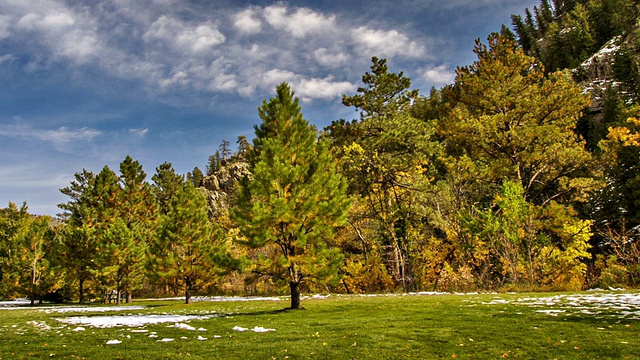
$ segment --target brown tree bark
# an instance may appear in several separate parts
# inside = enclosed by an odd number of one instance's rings
[[[291,305],[290,308],[293,309],[299,309],[301,308],[300,297],[300,291],[298,287],[300,283],[298,282],[291,281],[290,284],[291,301]]]

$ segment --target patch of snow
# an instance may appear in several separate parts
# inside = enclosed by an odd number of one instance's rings
[[[112,312],[125,311],[142,310],[146,308],[143,306],[106,306],[102,307],[80,306],[63,306],[59,307],[51,307],[41,308],[41,311],[44,311],[46,313],[57,313],[80,312]]]
[[[164,338],[160,340],[157,340],[157,342],[172,342],[175,340],[172,338]]]
[[[261,301],[278,301],[285,300],[287,297],[269,297],[251,296],[247,297],[233,296],[195,296],[190,299],[194,302],[238,302]],[[168,297],[164,298],[145,299],[145,301],[169,301],[173,300],[184,301],[184,297]]]
[[[544,313],[548,315],[554,316],[558,316],[559,314],[564,313],[567,311],[565,310],[555,310],[551,309],[549,310],[536,310],[536,312],[540,313]]]
[[[180,323],[192,320],[198,320],[209,319],[218,315],[202,315],[198,316],[194,315],[172,315],[168,314],[164,315],[150,314],[148,315],[134,315],[124,316],[120,315],[108,316],[81,316],[62,318],[57,318],[56,320],[63,323],[75,325],[84,325],[99,328],[107,328],[124,326],[131,327],[139,327],[149,324],[168,323],[166,322]]]
[[[517,304],[523,306],[545,308],[535,312],[556,316],[561,313],[594,316],[596,316],[600,318],[604,316],[609,317],[640,320],[640,293],[624,293],[600,291],[596,292],[592,292],[583,294],[564,294],[546,297],[526,297],[513,300],[496,299],[490,302],[482,303],[487,305]]]
[[[618,44],[621,38],[622,37],[618,36],[612,39],[605,44],[599,51],[583,62],[581,65],[583,68],[591,66],[593,63],[610,54],[618,51],[620,47]]]
[[[37,328],[40,328],[44,330],[50,330],[51,328],[50,326],[45,323],[47,322],[41,321],[42,322],[34,321],[27,321],[26,324],[31,325]]]
[[[86,329],[83,327],[79,326],[75,328],[71,331],[77,332],[81,331],[85,331]]]
[[[252,331],[258,333],[271,332],[276,331],[275,329],[271,329],[257,326],[253,328]]]
[[[248,328],[246,328],[238,326],[234,326],[233,329],[234,331],[243,332],[248,330]]]
[[[110,340],[106,342],[107,345],[111,345],[118,344],[122,343],[122,341],[118,340]]]
[[[14,299],[16,300],[4,301],[0,301],[0,309],[13,309],[13,308],[27,305],[31,305],[31,301],[27,299]]]
[[[191,331],[195,331],[196,329],[196,328],[190,325],[183,323],[176,323],[173,325],[168,326],[171,327],[187,330]]]
[[[206,340],[208,339],[199,335],[197,338],[197,340],[202,341]]]

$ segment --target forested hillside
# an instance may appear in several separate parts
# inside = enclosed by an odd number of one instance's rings
[[[0,297],[27,296],[37,300],[56,292],[58,297],[80,299],[106,297],[111,293],[134,295],[182,294],[188,302],[193,293],[292,293],[292,307],[299,307],[300,291],[357,293],[428,290],[459,291],[484,290],[574,290],[596,287],[640,285],[640,22],[640,1],[622,0],[542,1],[539,6],[512,17],[513,22],[475,44],[476,62],[457,70],[454,84],[423,92],[412,88],[411,80],[384,59],[374,57],[356,93],[343,95],[342,104],[359,110],[359,119],[336,119],[324,129],[317,129],[307,122],[293,90],[285,83],[257,111],[262,123],[255,126],[255,139],[239,138],[235,147],[226,140],[208,160],[204,172],[198,168],[182,177],[167,163],[158,166],[149,183],[139,163],[127,156],[117,174],[106,166],[98,175],[83,169],[63,192],[67,197],[60,223],[54,226],[49,218],[29,216],[27,207],[11,204],[0,212]]]

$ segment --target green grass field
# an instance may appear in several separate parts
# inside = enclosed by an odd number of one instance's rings
[[[133,303],[144,308],[137,310],[98,312],[98,305],[91,307],[94,311],[66,311],[70,305],[39,308],[0,309],[0,359],[44,358],[87,359],[400,359],[453,359],[474,358],[567,359],[640,358],[640,293],[603,292],[572,294],[510,294],[410,296],[333,296],[323,299],[303,299],[304,310],[286,311],[287,301],[199,302],[186,306],[178,301],[142,301]],[[151,324],[136,327],[122,326],[99,328],[88,325],[63,323],[59,320],[81,316],[98,320],[106,316],[118,319],[144,319],[143,315],[196,315],[204,317],[181,322],[201,331],[174,327],[175,322]],[[235,326],[247,328],[262,327],[276,330],[271,332],[235,331]],[[118,344],[106,344],[111,340],[119,340]],[[174,339],[168,343],[160,339]]]

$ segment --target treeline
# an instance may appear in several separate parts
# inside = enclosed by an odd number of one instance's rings
[[[239,138],[235,150],[226,140],[208,161],[204,172],[197,168],[182,177],[167,162],[158,167],[149,184],[139,163],[127,156],[117,174],[106,166],[98,175],[83,170],[63,193],[71,199],[61,206],[63,222],[53,226],[50,218],[29,216],[27,208],[12,204],[0,212],[0,277],[3,297],[22,296],[40,299],[50,292],[81,299],[106,296],[112,291],[128,295],[183,294],[188,302],[192,293],[272,293],[290,291],[294,308],[299,307],[300,291],[369,292],[424,290],[574,290],[592,287],[637,286],[640,279],[640,128],[638,95],[637,0],[544,1],[524,18],[513,16],[515,33],[506,28],[475,45],[476,62],[457,70],[455,83],[425,95],[411,88],[411,81],[401,73],[390,72],[386,60],[375,58],[356,94],[343,96],[342,103],[360,111],[360,119],[334,121],[321,132],[304,120],[297,98],[285,83],[276,88],[276,97],[261,105],[255,139]],[[603,45],[608,51],[594,55]]]

